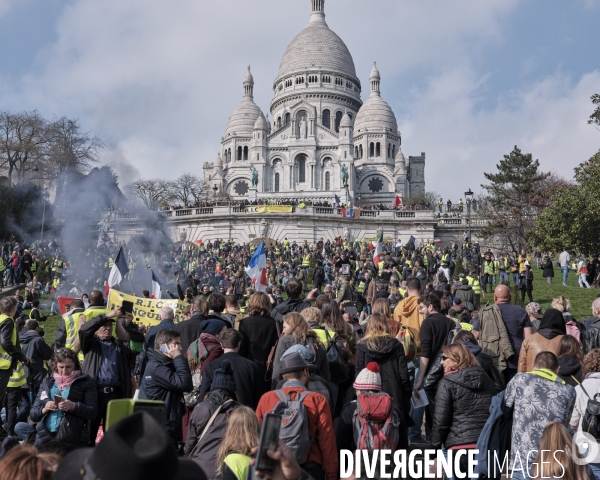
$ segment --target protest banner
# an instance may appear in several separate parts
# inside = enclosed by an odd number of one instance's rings
[[[177,299],[157,299],[143,298],[123,293],[117,290],[111,289],[108,300],[107,308],[112,310],[122,305],[123,300],[129,301],[133,303],[133,312],[134,322],[136,322],[151,326],[157,325],[160,321],[160,309],[165,306],[171,307],[174,311],[174,322],[176,323],[183,320],[182,311],[187,304]]]

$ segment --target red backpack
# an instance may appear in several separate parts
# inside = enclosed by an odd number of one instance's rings
[[[353,417],[353,427],[356,449],[372,451],[376,450],[387,449],[395,451],[399,441],[399,431],[400,419],[394,410],[392,397],[384,392],[376,393],[362,393],[357,396],[357,407]]]

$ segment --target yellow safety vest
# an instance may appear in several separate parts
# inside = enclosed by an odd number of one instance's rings
[[[407,292],[407,290],[400,288],[399,287],[399,292],[401,296],[402,297],[404,298]]]
[[[10,378],[7,385],[8,388],[18,388],[26,383],[26,378],[24,368],[22,362],[19,361],[16,368],[14,369]]]
[[[305,267],[310,267],[310,254],[308,254],[303,257],[302,266]]]
[[[363,293],[365,288],[365,282],[363,281],[361,281],[357,287],[356,290],[358,293]]]
[[[68,312],[62,316],[65,323],[66,337],[65,348],[74,349],[75,342],[78,336],[79,329],[79,325],[78,320],[80,315],[84,313],[84,309],[76,309],[80,311]]]
[[[468,276],[467,278],[469,285],[471,285],[475,294],[481,294],[481,287],[479,279]]]
[[[38,311],[39,314],[39,309],[35,308],[32,308],[29,315],[29,319],[35,320],[35,319],[32,315],[34,311]]]
[[[13,359],[4,349],[0,344],[0,370],[7,370],[11,367]],[[6,319],[10,319],[13,323],[13,329],[11,337],[11,342],[16,346],[17,338],[16,326],[14,320],[6,315],[0,315],[0,323],[4,322]]]
[[[317,328],[313,330],[326,348],[330,347],[329,346],[329,341],[327,340],[327,336],[326,329],[322,328]],[[333,339],[336,334],[335,332],[328,330],[327,331],[329,334],[329,340],[333,341]]]

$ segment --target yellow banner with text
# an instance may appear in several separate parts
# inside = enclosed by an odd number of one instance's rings
[[[246,207],[245,212],[246,214],[261,213],[292,213],[293,207],[289,205],[269,205],[271,206],[266,206]]]
[[[109,295],[107,307],[112,310],[122,305],[123,300],[133,302],[133,313],[134,321],[150,326],[157,325],[160,321],[160,309],[165,306],[171,307],[174,311],[174,320],[176,323],[183,320],[182,310],[188,305],[177,299],[156,299],[142,298],[123,293],[117,290],[111,289]]]

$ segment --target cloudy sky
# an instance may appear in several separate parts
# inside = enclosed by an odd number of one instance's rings
[[[272,84],[287,44],[308,24],[310,0],[0,0],[0,108],[15,111],[37,109],[44,115],[79,118],[83,127],[102,136],[107,146],[101,160],[118,168],[123,185],[136,178],[173,177],[188,171],[200,174],[203,162],[215,159],[228,117],[242,97],[242,80],[249,63],[255,78],[255,101],[266,112],[270,105]],[[455,199],[469,187],[478,192],[485,171],[493,171],[497,162],[516,145],[540,160],[543,168],[571,177],[574,166],[593,155],[600,146],[600,132],[585,123],[593,109],[589,96],[600,91],[600,0],[326,0],[327,24],[348,44],[364,89],[374,60],[382,75],[382,94],[395,111],[403,137],[403,150],[406,156],[427,152],[426,188]]]

